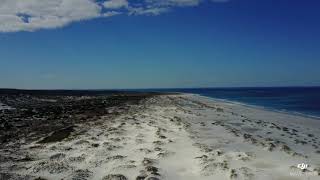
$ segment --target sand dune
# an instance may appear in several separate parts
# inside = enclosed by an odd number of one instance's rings
[[[0,179],[99,179],[110,180],[143,179],[154,180],[158,179],[187,180],[201,179],[205,180],[242,179],[246,180],[255,179],[277,180],[298,179],[320,179],[320,138],[320,121],[308,118],[254,108],[232,103],[217,101],[200,96],[184,94],[185,95],[165,95],[150,97],[136,105],[131,105],[127,112],[113,118],[109,116],[102,116],[99,120],[80,123],[73,126],[69,136],[58,142],[41,142],[45,137],[31,143],[25,143],[18,149],[1,148]],[[307,164],[309,166],[301,169],[301,163]]]

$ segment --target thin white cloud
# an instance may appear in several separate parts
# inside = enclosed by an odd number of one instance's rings
[[[115,11],[108,11],[110,12],[103,13],[102,16],[105,17],[109,17],[122,14],[121,12]]]
[[[162,1],[156,0],[146,0],[150,3],[152,3],[159,6],[181,6],[179,7],[188,6],[194,6],[199,5],[202,0],[160,0]]]
[[[47,29],[63,27],[73,22],[92,19],[96,18],[109,17],[121,14],[136,15],[159,15],[170,10],[175,7],[198,6],[202,1],[220,2],[224,2],[229,0],[142,0],[138,1],[120,0],[45,0],[0,0],[0,32],[34,31],[41,29]]]
[[[103,4],[105,8],[112,9],[127,8],[129,6],[129,2],[126,0],[107,0],[109,1],[105,1]]]
[[[169,8],[161,7],[153,7],[145,8],[140,7],[136,8],[131,8],[127,9],[129,10],[129,15],[160,15],[162,13],[169,11]]]

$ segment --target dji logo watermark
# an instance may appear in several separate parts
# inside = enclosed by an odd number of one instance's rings
[[[306,169],[310,167],[310,165],[308,164],[302,163],[298,163],[300,164],[297,164],[297,168],[299,169],[301,169],[297,171],[298,170],[295,170],[291,172],[290,173],[291,176],[317,176],[317,172],[315,171],[309,171]],[[302,170],[303,171],[299,171],[301,170]]]
[[[302,170],[304,170],[308,168],[309,166],[310,165],[303,163],[301,163],[297,165],[297,169],[298,168]]]

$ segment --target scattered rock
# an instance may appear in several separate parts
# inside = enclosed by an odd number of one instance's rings
[[[268,145],[267,149],[269,150],[267,151],[274,151],[272,150],[276,147],[273,143],[269,142]]]
[[[148,172],[158,172],[158,168],[157,168],[153,166],[147,166],[146,169]]]
[[[40,177],[38,177],[33,180],[47,180],[47,179]],[[0,175],[0,177],[1,177],[1,176]]]
[[[170,156],[170,155],[174,154],[174,152],[164,151],[157,154],[159,155],[156,155],[160,158],[162,158]]]
[[[145,180],[147,177],[147,175],[140,175],[136,177],[136,180]]]
[[[72,180],[85,180],[89,179],[92,175],[93,173],[87,169],[83,170],[84,169],[79,169],[75,171],[72,176]]]
[[[86,156],[85,154],[80,155],[82,156],[70,157],[69,160],[71,162],[77,162],[77,163],[81,162],[85,160]]]
[[[159,178],[155,177],[148,177],[147,180],[161,180]]]
[[[75,145],[78,145],[89,144],[90,142],[86,140],[80,140],[76,142]]]
[[[96,147],[94,148],[99,147],[99,144],[95,143],[91,145],[93,146],[91,147]]]
[[[138,151],[143,152],[147,154],[151,153],[152,151],[152,150],[145,148],[139,148]]]
[[[314,135],[312,134],[308,134],[308,137],[314,137]]]
[[[126,156],[118,155],[114,156],[108,157],[106,159],[107,161],[112,160],[121,160],[125,158],[126,158]]]
[[[224,112],[224,109],[223,109],[219,107],[215,110],[218,112]]]
[[[66,157],[66,155],[62,153],[58,153],[53,155],[50,157],[50,160],[60,160]]]
[[[154,141],[153,144],[158,145],[164,145],[164,142],[160,141]]]
[[[238,176],[235,169],[231,169],[230,174],[230,178],[233,179],[237,178]]]
[[[160,174],[158,172],[158,168],[157,168],[153,166],[148,166],[145,168],[147,172],[152,173],[150,174],[160,176]]]
[[[281,147],[281,151],[282,150],[287,153],[291,154],[292,152],[291,148],[288,146],[283,144]]]
[[[124,175],[120,174],[110,174],[106,176],[101,180],[127,180],[127,179]]]
[[[217,156],[221,156],[223,153],[223,151],[219,150],[217,150],[216,153]]]

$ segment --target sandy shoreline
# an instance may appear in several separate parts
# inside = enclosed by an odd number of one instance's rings
[[[210,97],[204,96],[197,94],[185,94],[188,95],[197,96],[202,99],[207,99],[210,101],[212,101],[218,103],[220,102],[221,103],[231,104],[238,105],[242,107],[246,107],[255,109],[259,109],[265,111],[270,111],[282,114],[286,114],[294,116],[296,116],[309,119],[313,121],[314,120],[320,120],[320,117],[315,115],[308,114],[300,112],[285,110],[281,110],[273,108],[250,104],[237,101],[228,100],[226,99],[222,99]]]
[[[82,122],[77,124],[69,137],[59,142],[38,144],[39,140],[32,143],[25,143],[18,149],[1,148],[0,179],[34,179],[40,177],[44,179],[103,179],[107,180],[116,179],[122,180],[129,179],[182,179],[186,180],[201,179],[207,180],[240,179],[273,179],[277,180],[298,179],[319,179],[320,167],[320,120],[249,107],[231,103],[212,100],[204,97],[186,94],[181,95],[165,95],[150,97],[137,104],[131,105],[127,112],[115,117],[104,116],[93,122]],[[307,168],[303,170],[296,166],[301,163],[309,164]]]

